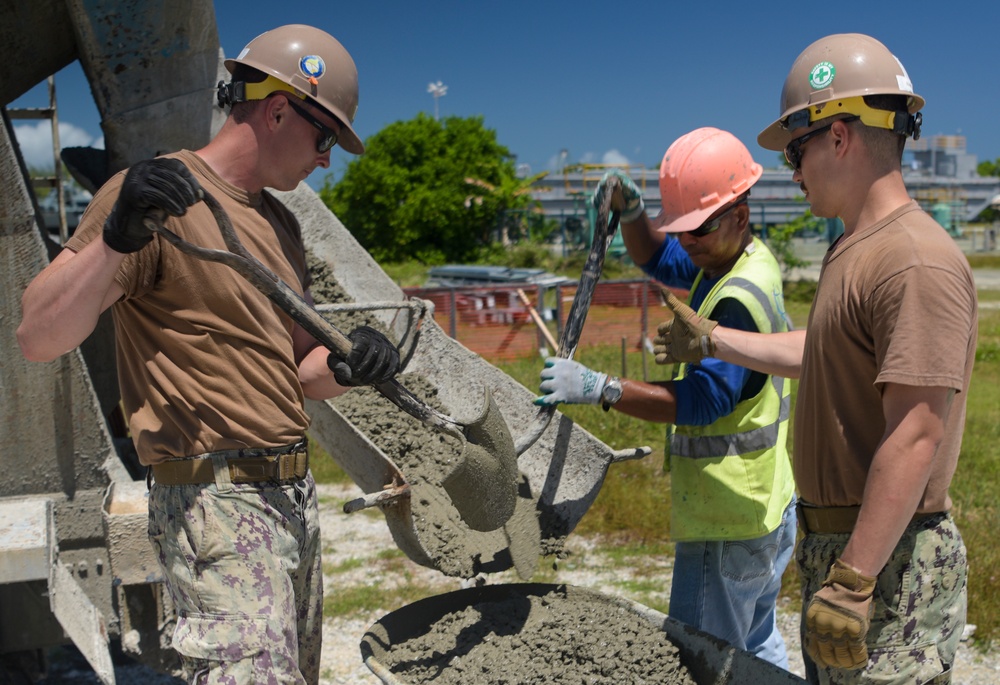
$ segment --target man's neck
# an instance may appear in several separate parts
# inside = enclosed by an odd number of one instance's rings
[[[248,124],[239,125],[230,117],[216,136],[204,147],[196,152],[212,170],[227,182],[250,193],[259,193],[264,187],[257,170],[260,156],[256,139]]]
[[[846,209],[838,214],[844,223],[846,237],[873,225],[893,212],[911,201],[902,178],[901,171],[895,170],[855,186],[855,193],[851,197]]]

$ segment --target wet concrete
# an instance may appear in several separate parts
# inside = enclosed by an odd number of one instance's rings
[[[443,685],[470,683],[524,685],[559,683],[582,683],[587,685],[656,683],[666,685],[694,685],[694,681],[681,663],[679,650],[662,631],[621,604],[591,592],[569,592],[567,586],[552,586],[547,592],[521,591],[521,586],[510,586],[505,593],[495,592],[441,613],[430,599],[404,609],[406,618],[384,630],[378,624],[365,638],[379,664],[388,669],[399,682],[417,685],[431,682]],[[418,610],[427,606],[425,617]]]
[[[540,535],[535,508],[526,487],[521,490],[512,523],[502,529],[485,532],[472,530],[463,520],[443,485],[446,477],[453,472],[462,457],[463,442],[421,422],[402,411],[370,386],[351,390],[333,401],[335,407],[373,442],[400,470],[410,484],[412,521],[422,548],[434,567],[446,575],[465,578],[514,566],[522,579],[528,579],[535,572],[540,545]],[[310,258],[310,270],[314,278],[311,290],[317,303],[338,303],[350,300],[326,266]],[[404,373],[399,376],[400,383],[430,407],[447,414],[450,410],[439,401],[437,388],[428,380],[418,375]],[[371,325],[393,337],[376,318],[369,314],[350,312],[323,315],[345,333],[359,325]],[[472,498],[479,496],[473,487],[465,496]]]

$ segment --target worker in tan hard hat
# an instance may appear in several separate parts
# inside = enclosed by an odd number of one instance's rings
[[[96,194],[71,241],[25,290],[18,340],[27,359],[47,362],[74,349],[92,332],[102,311],[113,309],[123,405],[140,462],[149,468],[149,533],[177,614],[172,646],[180,656],[189,682],[252,685],[271,682],[316,684],[319,679],[323,597],[317,501],[304,438],[310,421],[303,400],[334,397],[354,386],[389,380],[399,368],[398,350],[380,331],[362,325],[349,333],[353,347],[345,358],[333,356],[253,285],[224,264],[191,258],[149,229],[143,220],[164,213],[167,227],[188,243],[223,250],[220,228],[200,194],[207,192],[221,204],[245,248],[298,294],[311,303],[305,250],[297,220],[267,189],[292,190],[317,167],[327,168],[334,144],[358,154],[365,148],[352,126],[358,100],[357,69],[346,49],[329,34],[311,26],[293,25],[273,29],[252,40],[236,58],[224,62],[232,81],[218,84],[219,104],[231,109],[218,134],[202,150],[184,150],[138,163],[113,177]]]
[[[668,450],[672,507],[670,537],[677,543],[668,615],[787,669],[787,652],[776,622],[776,598],[795,543],[794,483],[786,445],[790,393],[788,380],[717,360],[681,365],[671,382],[651,383],[615,378],[568,359],[549,358],[542,373],[540,404],[596,403],[642,419],[670,424]],[[622,234],[630,257],[648,273],[664,284],[689,291],[691,306],[736,328],[767,333],[787,331],[780,268],[768,248],[751,233],[748,197],[763,172],[742,142],[728,132],[706,126],[683,135],[668,148],[661,165],[659,186],[663,209],[657,222],[647,216],[640,191],[626,174],[616,170],[604,175],[593,200],[600,207],[613,175],[623,190]]]
[[[803,593],[803,641],[808,679],[817,683],[948,683],[965,623],[967,564],[962,538],[951,516],[949,486],[958,461],[977,338],[977,295],[968,262],[949,235],[909,197],[900,168],[905,139],[919,136],[922,103],[900,61],[879,41],[861,34],[838,34],[816,41],[798,56],[784,84],[778,118],[757,139],[767,149],[783,150],[815,215],[842,219],[846,230],[826,254],[807,330],[766,336],[734,330],[683,307],[657,344],[664,359],[700,360],[704,354],[799,379],[794,430],[794,466],[800,501],[800,525],[805,535],[797,553]]]

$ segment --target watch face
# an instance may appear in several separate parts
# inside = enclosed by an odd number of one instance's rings
[[[611,379],[606,384],[602,392],[602,399],[606,402],[612,404],[617,402],[622,397],[622,389],[620,381],[617,379]]]

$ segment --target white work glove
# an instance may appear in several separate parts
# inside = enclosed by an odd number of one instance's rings
[[[594,371],[579,363],[569,359],[554,357],[546,358],[544,369],[540,373],[541,378],[540,389],[544,393],[533,402],[537,405],[576,404],[599,404],[602,400],[602,393],[608,378],[607,374]]]
[[[640,217],[645,211],[644,203],[640,191],[631,178],[625,173],[617,169],[612,169],[605,173],[598,185],[593,200],[593,205],[599,212],[603,203],[603,199],[607,191],[607,182],[612,176],[617,177],[620,183],[620,197],[612,197],[611,209],[621,211],[620,221],[626,223],[634,221]]]

